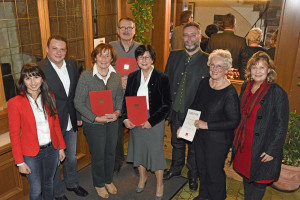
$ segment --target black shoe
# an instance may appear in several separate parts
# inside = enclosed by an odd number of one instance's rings
[[[197,191],[198,187],[198,180],[196,179],[191,178],[193,179],[189,179],[189,189],[193,192]]]
[[[174,173],[169,170],[170,171],[166,171],[163,176],[163,180],[168,180],[173,177],[179,176],[182,174],[180,173]]]
[[[67,188],[68,191],[72,191],[76,193],[75,194],[79,196],[84,197],[88,195],[88,192],[80,186],[75,187],[77,188]]]
[[[68,198],[64,195],[61,197],[55,197],[55,200],[68,200]]]

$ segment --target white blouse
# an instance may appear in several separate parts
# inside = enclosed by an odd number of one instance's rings
[[[137,93],[137,96],[146,96],[147,108],[148,111],[149,109],[149,105],[148,90],[148,84],[152,74],[154,67],[152,64],[152,69],[146,81],[145,82],[144,76],[142,70],[141,73],[141,77],[140,86]]]

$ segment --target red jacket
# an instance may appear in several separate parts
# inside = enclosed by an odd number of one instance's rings
[[[29,101],[26,95],[23,96],[19,95],[9,100],[7,105],[9,124],[9,132],[11,143],[13,155],[16,165],[24,162],[23,156],[31,156],[33,157],[37,155],[40,149],[37,133],[36,123],[35,119],[34,114]],[[55,149],[64,149],[66,148],[59,122],[58,115],[56,114],[55,118],[50,116],[50,113],[47,109],[48,120],[50,132],[51,141]]]

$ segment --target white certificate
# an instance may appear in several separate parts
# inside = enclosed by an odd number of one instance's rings
[[[192,142],[195,135],[197,129],[196,128],[194,124],[195,124],[195,120],[199,120],[201,113],[201,111],[191,110],[193,109],[188,109],[188,111],[184,122],[182,127],[181,128],[179,133],[179,137]]]

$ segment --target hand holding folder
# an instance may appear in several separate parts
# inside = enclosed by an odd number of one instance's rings
[[[128,119],[136,126],[140,126],[148,120],[148,113],[147,108],[146,97],[144,96],[128,96],[126,97],[125,98],[127,111]]]
[[[112,94],[111,90],[103,90],[101,91],[90,91],[89,93],[91,108],[92,112],[98,116],[104,116],[108,114],[113,114],[114,112],[113,107]]]

